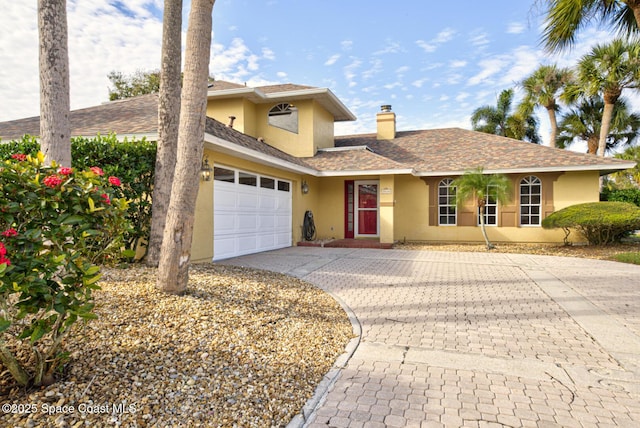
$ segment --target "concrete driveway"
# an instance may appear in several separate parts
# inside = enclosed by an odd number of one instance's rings
[[[584,259],[492,253],[465,253],[395,250],[308,248],[297,247],[237,258],[221,262],[281,272],[300,277],[333,294],[354,313],[361,328],[361,341],[347,362],[343,358],[323,383],[316,397],[304,409],[304,423],[310,427],[574,427],[640,426],[640,266]]]

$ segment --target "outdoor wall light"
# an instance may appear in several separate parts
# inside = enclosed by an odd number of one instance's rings
[[[201,167],[200,174],[201,172],[201,177],[202,181],[210,181],[211,179],[212,169],[208,162],[208,158],[205,157],[202,162]]]
[[[307,194],[309,191],[309,187],[306,181],[303,180],[301,186],[301,190],[303,194]]]

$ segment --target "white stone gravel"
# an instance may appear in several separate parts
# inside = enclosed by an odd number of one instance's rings
[[[341,307],[329,296],[312,285],[291,277],[263,271],[216,265],[203,264],[192,266],[188,291],[184,296],[167,295],[155,290],[156,270],[137,265],[126,269],[103,269],[102,290],[96,293],[98,319],[77,330],[64,346],[73,356],[60,379],[48,388],[25,391],[13,386],[6,371],[0,378],[0,425],[20,427],[71,427],[92,426],[153,427],[284,426],[299,412],[353,335],[351,324]]]

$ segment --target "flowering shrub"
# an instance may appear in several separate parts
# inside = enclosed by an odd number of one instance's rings
[[[78,171],[69,167],[45,166],[42,153],[36,156],[14,155],[0,165],[0,361],[21,385],[38,385],[52,381],[55,370],[65,361],[66,354],[61,352],[63,338],[77,320],[95,318],[92,291],[99,288],[96,283],[100,277],[100,269],[97,263],[119,255],[123,247],[122,233],[129,227],[126,220],[127,200],[110,196],[116,187],[122,183],[115,178],[106,180],[96,170]]]

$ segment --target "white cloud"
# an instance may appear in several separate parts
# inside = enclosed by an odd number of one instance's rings
[[[410,67],[408,66],[402,66],[398,68],[395,71],[396,74],[403,74],[410,70]]]
[[[340,43],[343,50],[348,51],[352,49],[353,47],[353,41],[349,40],[345,40]]]
[[[326,66],[330,66],[336,63],[341,56],[340,54],[334,54],[323,64]]]
[[[450,67],[453,68],[461,68],[466,66],[467,65],[467,61],[463,60],[453,60],[451,61],[450,62]]]
[[[270,48],[264,47],[266,48],[262,48],[262,57],[267,60],[271,60],[274,61],[276,60],[275,53]]]
[[[361,67],[362,61],[356,58],[354,58],[350,64],[344,67],[344,75],[349,87],[353,87],[357,85],[355,79],[357,75],[356,70]]]
[[[446,101],[450,99],[451,98],[447,95],[444,95],[444,94],[440,96],[439,101]]]
[[[384,46],[379,50],[374,52],[373,55],[378,55],[395,54],[399,53],[404,52],[404,50],[401,45],[400,43],[393,41],[387,40]]]
[[[427,41],[421,40],[417,40],[415,43],[426,52],[430,53],[435,51],[437,47],[435,44],[426,42]]]
[[[467,92],[460,92],[455,98],[456,101],[461,102],[468,98],[471,95]]]
[[[369,61],[370,67],[362,73],[362,76],[361,76],[363,80],[367,80],[371,79],[374,75],[381,73],[383,70],[383,63],[381,59],[379,58],[374,58]]]
[[[415,87],[420,88],[424,85],[425,82],[429,80],[428,78],[424,78],[416,80],[415,80],[410,84]]]
[[[523,33],[525,29],[525,25],[520,22],[512,22],[508,24],[506,32],[509,34],[519,34]]]
[[[474,86],[484,82],[491,77],[499,73],[507,66],[508,62],[503,59],[504,58],[496,57],[494,58],[486,59],[479,62],[480,69],[482,70],[468,80],[467,85]]]
[[[433,40],[434,43],[441,44],[451,40],[456,33],[455,29],[449,28],[445,28],[445,29],[438,33],[436,37]]]
[[[470,36],[469,41],[469,43],[474,46],[481,48],[489,44],[489,39],[487,33],[483,32],[475,32]]]
[[[286,72],[280,71],[281,72],[277,72],[276,75],[277,77],[283,80],[286,80],[288,78],[288,74]]]

